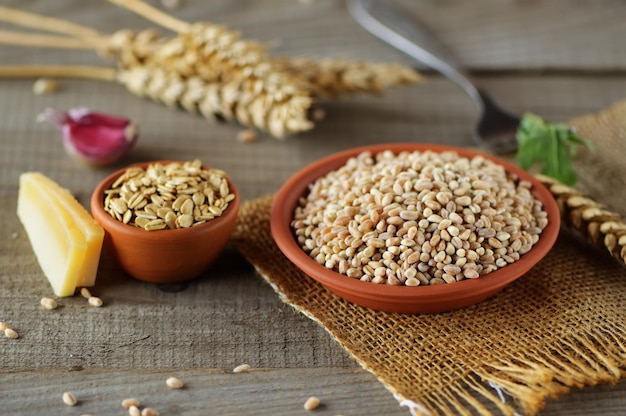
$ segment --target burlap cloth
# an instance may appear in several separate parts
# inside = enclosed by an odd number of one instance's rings
[[[564,229],[550,254],[528,273],[491,299],[463,310],[433,315],[401,315],[370,310],[342,300],[302,273],[285,258],[275,245],[271,236],[268,217],[272,195],[243,204],[233,242],[284,301],[317,322],[366,369],[375,375],[394,395],[397,400],[417,415],[458,414],[464,415],[523,412],[532,415],[542,408],[547,397],[557,397],[576,387],[615,382],[626,375],[626,268]],[[626,167],[622,160],[626,153],[626,101],[599,113],[572,120],[579,132],[596,143],[596,153],[585,153],[576,163],[581,186],[593,197],[624,215],[624,187]]]

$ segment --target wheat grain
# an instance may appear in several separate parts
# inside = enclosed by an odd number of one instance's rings
[[[314,410],[318,408],[320,404],[320,399],[314,396],[312,396],[307,399],[304,404],[304,409],[309,411]]]
[[[141,416],[159,416],[159,412],[155,409],[148,407],[145,408],[141,410]]]
[[[89,305],[95,307],[99,307],[103,306],[103,302],[101,298],[93,296],[92,296],[88,298],[88,301]]]
[[[44,309],[51,310],[53,310],[57,308],[57,302],[53,299],[45,297],[41,299],[40,303]]]
[[[134,398],[127,398],[123,400],[122,399],[121,406],[128,410],[132,406],[138,407],[140,406],[140,402],[138,399]]]
[[[75,406],[78,402],[76,397],[75,396],[72,392],[64,392],[62,395],[62,400],[66,405],[71,406]]]
[[[9,327],[8,327],[4,329],[4,333],[6,337],[13,339],[15,339],[19,338],[19,334],[13,329]]]
[[[175,377],[169,377],[166,381],[167,386],[173,389],[180,389],[184,387],[184,383],[182,381]]]
[[[33,92],[38,95],[51,94],[59,91],[61,87],[60,83],[56,80],[48,78],[41,78],[36,80],[33,86]]]
[[[241,364],[233,369],[233,373],[237,373],[246,372],[250,371],[252,369],[250,365],[246,364]]]
[[[530,191],[530,185],[507,174],[503,167],[481,157],[463,158],[453,152],[406,152],[396,155],[388,151],[374,155],[363,153],[347,161],[344,165],[313,182],[307,195],[295,210],[292,225],[301,248],[320,264],[347,276],[370,282],[394,285],[440,284],[476,278],[516,261],[534,245],[547,224],[547,215]],[[471,188],[474,181],[480,186],[476,189]]]

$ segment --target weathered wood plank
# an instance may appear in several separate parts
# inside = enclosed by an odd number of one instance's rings
[[[530,2],[491,0],[472,2],[457,0],[443,2],[424,0],[396,0],[432,31],[462,64],[474,70],[572,70],[613,71],[626,69],[626,44],[623,40],[626,29],[626,4],[618,0],[573,1],[569,0],[543,0]],[[344,56],[353,58],[410,61],[403,55],[369,35],[351,19],[341,1],[319,1],[302,2],[294,0],[216,1],[207,2],[190,0],[172,14],[189,21],[207,21],[224,24],[235,30],[241,31],[245,37],[265,42],[271,45],[275,53],[287,55],[310,54],[316,56]],[[103,1],[93,2],[86,8],[71,0],[48,2],[41,0],[6,0],[4,4],[75,21],[108,33],[124,28],[143,28],[152,25],[143,19]],[[27,48],[14,48],[13,52],[0,51],[15,61],[28,63],[61,61],[66,63],[101,62],[94,55],[87,52],[62,53],[51,50],[41,50],[35,54]]]
[[[104,370],[66,371],[50,370],[38,372],[0,373],[0,392],[3,396],[3,414],[22,416],[37,414],[89,414],[93,415],[125,414],[119,402],[131,396],[139,399],[142,405],[155,408],[163,415],[200,415],[211,414],[224,416],[250,414],[286,416],[311,414],[303,409],[303,403],[310,395],[321,399],[321,406],[314,411],[316,415],[374,416],[383,415],[409,415],[408,410],[399,406],[398,402],[378,382],[373,376],[361,369],[319,368],[300,368],[284,369],[268,368],[256,369],[248,373],[231,373],[232,368],[183,369]],[[555,416],[618,415],[626,405],[626,383],[621,383],[616,386],[603,386],[575,391],[569,394],[567,400],[549,401],[539,416]],[[76,407],[70,408],[62,403],[61,396],[64,391],[73,391],[79,401]],[[180,390],[170,390],[164,382],[169,376],[177,376],[186,386]],[[602,401],[603,407],[598,409],[597,402]]]
[[[35,373],[29,372],[2,375],[3,413],[15,415],[48,414],[85,414],[100,415],[125,413],[120,404],[123,399],[133,397],[139,399],[142,405],[157,409],[161,415],[191,415],[210,414],[227,416],[249,414],[300,415],[309,414],[302,406],[309,396],[316,396],[323,402],[314,414],[327,415],[343,414],[348,415],[406,415],[408,411],[399,407],[391,395],[377,383],[373,376],[361,370],[319,368],[315,369],[259,369],[246,373],[233,374],[230,368],[220,369],[113,371],[78,371],[70,372],[48,371]],[[64,391],[72,391],[80,401],[75,408],[70,408],[61,402],[61,396]],[[187,385],[181,390],[172,390],[164,383],[169,376],[176,376]]]
[[[276,295],[232,249],[226,252],[214,269],[180,292],[170,292],[126,278],[105,256],[95,293],[105,300],[105,308],[89,308],[81,297],[60,300],[57,311],[42,311],[39,297],[52,294],[14,212],[19,173],[39,169],[73,191],[86,206],[93,186],[112,168],[89,170],[66,157],[55,128],[35,123],[36,114],[47,106],[62,108],[84,106],[131,117],[141,124],[142,135],[136,148],[123,163],[167,157],[185,160],[197,158],[228,171],[246,200],[275,191],[294,171],[315,159],[338,150],[369,143],[415,141],[472,146],[471,131],[476,116],[471,102],[451,83],[433,75],[425,85],[395,90],[381,97],[356,97],[326,104],[327,118],[312,132],[280,142],[266,136],[250,146],[236,141],[237,125],[208,125],[206,121],[132,96],[121,87],[90,81],[67,81],[61,94],[33,96],[30,81],[0,81],[0,306],[0,320],[8,321],[22,334],[18,341],[0,337],[0,393],[3,413],[20,415],[51,414],[124,414],[118,401],[132,393],[166,414],[306,414],[301,405],[310,394],[318,395],[326,405],[315,414],[408,415],[373,376],[357,368],[355,362],[316,324],[279,302]],[[582,1],[559,0],[526,2],[486,0],[479,2],[398,0],[418,14],[464,64],[477,71],[512,70],[517,72],[477,78],[502,104],[516,112],[532,111],[557,122],[598,110],[626,97],[626,45],[622,40],[626,22],[626,4],[616,0]],[[249,37],[270,43],[277,54],[335,55],[364,59],[411,61],[367,34],[348,17],[342,2],[313,1],[308,4],[294,0],[212,1],[186,0],[175,14],[183,18],[225,23]],[[142,28],[149,23],[102,0],[85,6],[83,1],[6,0],[4,4],[88,24],[107,33],[121,27]],[[614,388],[603,386],[576,391],[559,400],[550,401],[542,415],[620,415],[626,404],[626,386],[623,381]],[[95,54],[0,46],[1,63],[103,63]],[[79,408],[66,408],[59,399],[64,390],[74,390],[82,401]],[[163,380],[175,374],[189,384],[183,391],[168,391]],[[232,375],[230,369],[245,361],[264,371]],[[604,202],[612,206],[624,206],[624,196],[617,192]],[[542,69],[565,71],[548,76]],[[582,178],[583,185],[590,185],[594,178]]]

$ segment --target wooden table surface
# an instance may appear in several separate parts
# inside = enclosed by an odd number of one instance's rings
[[[395,89],[379,97],[357,96],[326,103],[327,118],[311,132],[282,141],[261,134],[257,142],[244,144],[235,139],[242,127],[209,123],[198,117],[132,96],[121,86],[99,81],[63,80],[63,91],[52,95],[34,95],[31,80],[0,80],[0,321],[9,321],[21,336],[16,340],[0,337],[0,415],[124,415],[119,401],[131,395],[166,415],[289,415],[308,414],[302,405],[309,396],[318,396],[323,403],[315,415],[408,415],[374,376],[361,369],[319,325],[285,305],[233,248],[228,248],[213,269],[184,287],[158,287],[128,278],[105,253],[93,292],[104,300],[104,308],[90,308],[82,297],[61,298],[57,311],[42,310],[39,298],[53,294],[35,259],[27,237],[15,214],[19,173],[39,170],[71,190],[85,206],[96,183],[119,165],[101,169],[86,168],[69,159],[53,126],[35,123],[36,115],[48,106],[61,109],[83,106],[131,118],[141,125],[141,139],[121,165],[143,160],[200,158],[204,163],[227,171],[247,201],[275,191],[293,173],[306,164],[335,151],[367,143],[413,141],[472,146],[471,131],[477,115],[472,104],[459,88],[431,72],[427,84]],[[517,112],[532,111],[557,122],[600,109],[626,97],[626,3],[618,0],[502,0],[450,1],[402,0],[503,105]],[[275,55],[341,56],[352,59],[394,61],[412,64],[410,59],[375,39],[351,20],[342,1],[245,0],[184,0],[174,14],[189,21],[204,20],[227,25],[247,37],[270,44]],[[121,28],[141,28],[151,26],[145,20],[104,1],[56,0],[7,0],[2,4],[77,22],[108,33]],[[626,407],[626,382],[611,386],[589,387],[548,402],[541,415],[621,415]],[[91,52],[0,46],[1,64],[75,64],[108,65]],[[182,391],[168,391],[163,380],[174,375],[188,384]],[[80,400],[77,408],[62,405],[61,393],[72,390]],[[256,371],[234,375],[232,368],[248,362]],[[0,29],[14,28],[2,23]]]

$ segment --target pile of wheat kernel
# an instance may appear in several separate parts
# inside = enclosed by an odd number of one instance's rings
[[[203,169],[200,160],[181,162],[172,162],[167,164],[153,163],[146,167],[129,167],[105,192],[104,209],[112,216],[121,222],[139,227],[149,231],[156,230],[186,228],[202,224],[220,216],[235,197],[230,191],[225,172],[217,169]]]
[[[530,250],[547,224],[547,214],[542,208],[542,203],[531,194],[531,183],[522,180],[499,165],[481,156],[471,158],[461,157],[455,152],[399,152],[384,151],[375,155],[364,152],[350,159],[339,169],[332,171],[310,184],[308,194],[300,199],[291,224],[300,246],[320,264],[349,277],[379,284],[415,286],[448,283],[477,278],[514,262]]]

